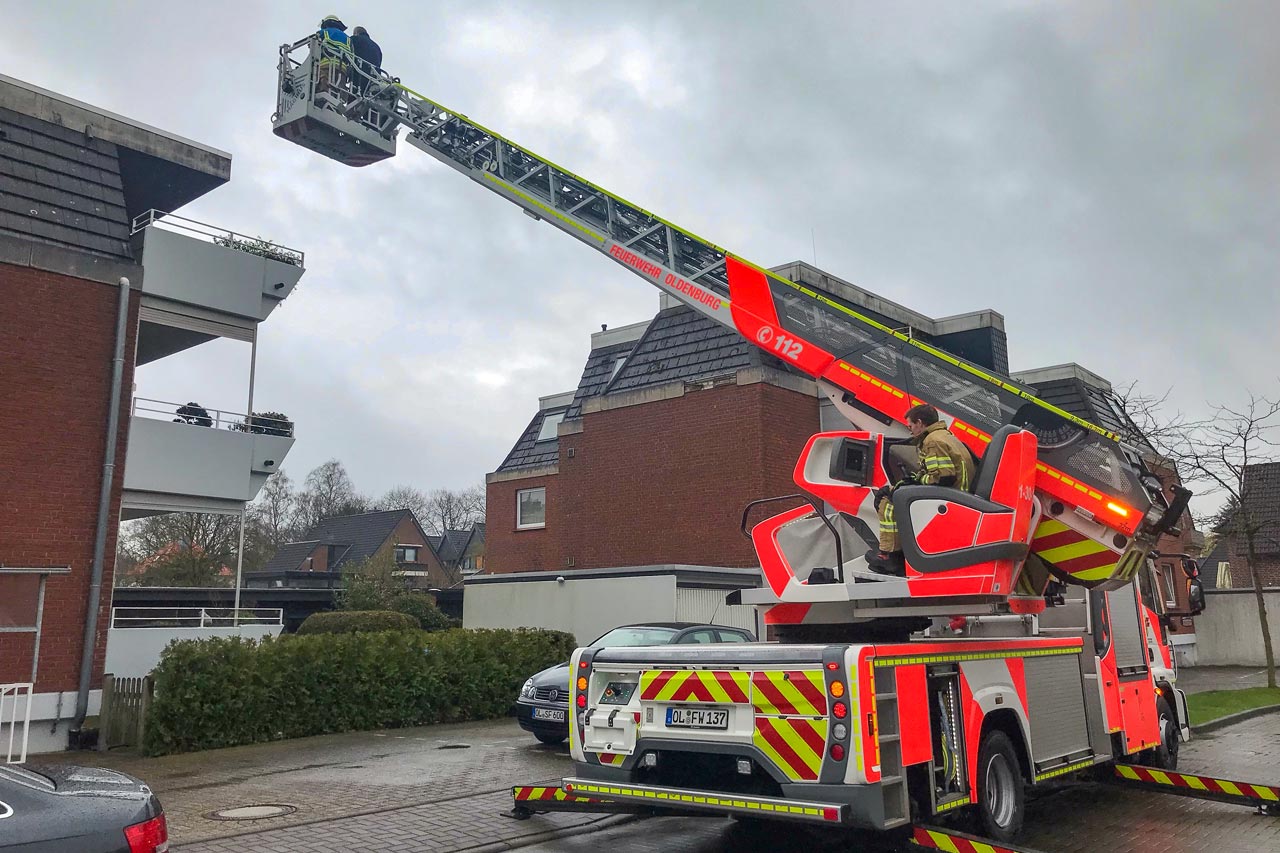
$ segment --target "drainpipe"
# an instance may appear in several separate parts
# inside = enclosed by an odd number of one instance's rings
[[[73,740],[78,736],[87,715],[91,678],[95,653],[108,524],[118,439],[120,398],[123,375],[130,288],[129,280],[122,276],[119,281],[119,292],[109,405],[105,439],[106,444],[102,475],[90,582],[75,714],[70,730]]]

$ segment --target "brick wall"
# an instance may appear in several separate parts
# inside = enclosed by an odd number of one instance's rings
[[[489,572],[552,571],[566,567],[564,557],[559,549],[559,533],[564,529],[559,508],[563,507],[559,475],[544,475],[491,483],[486,488],[486,567]],[[543,529],[516,530],[516,512],[517,494],[521,489],[546,488],[548,523]],[[561,457],[564,457],[563,443],[569,436],[561,439]]]
[[[0,415],[0,564],[11,566],[71,566],[71,575],[49,577],[45,600],[36,691],[73,690],[77,687],[102,468],[118,294],[116,287],[27,268],[0,264]],[[131,296],[115,475],[109,518],[93,685],[99,687],[105,651],[128,426],[139,295],[136,289]],[[31,653],[29,635],[0,634],[0,681],[29,679]]]
[[[797,492],[790,475],[808,437],[818,430],[818,399],[764,383],[689,391],[680,397],[585,414],[582,432],[559,437],[559,473],[488,485],[486,561],[489,572],[564,570],[572,557],[574,569],[669,563],[740,566],[758,565],[751,543],[738,532],[742,510],[750,500]],[[547,527],[541,531],[515,531],[516,491],[539,486],[547,487]],[[753,522],[787,508],[781,503],[756,511]]]
[[[1253,583],[1247,560],[1247,546],[1241,541],[1231,543],[1229,557],[1232,585],[1233,589],[1252,589]],[[1280,554],[1258,554],[1257,565],[1264,588],[1280,588]],[[1204,572],[1212,571],[1216,573],[1216,566],[1206,566]]]

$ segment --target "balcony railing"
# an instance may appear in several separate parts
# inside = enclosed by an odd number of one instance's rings
[[[131,236],[149,227],[156,226],[202,239],[210,243],[299,267],[304,267],[304,252],[268,241],[259,237],[252,237],[173,214],[152,209],[133,218]]]
[[[30,683],[0,684],[0,748],[4,748],[5,756],[1,764],[18,764],[26,761],[31,712],[32,696],[34,685]],[[0,818],[7,816],[3,812],[4,803],[0,803]]]
[[[251,419],[246,414],[208,408],[191,402],[185,404],[162,401],[145,398],[134,398],[132,412],[134,416],[217,429],[221,429],[265,435],[294,437],[294,424],[290,420],[263,414],[254,414]]]
[[[117,607],[112,609],[111,628],[214,628],[255,625],[283,626],[283,608],[194,608],[134,607]]]

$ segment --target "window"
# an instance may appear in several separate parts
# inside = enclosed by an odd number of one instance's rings
[[[678,642],[681,644],[710,644],[716,642],[716,631],[709,629],[699,629],[688,633],[682,636]]]
[[[395,562],[400,563],[417,563],[419,547],[412,545],[397,545],[395,548]]]
[[[750,638],[742,633],[735,631],[719,630],[720,642],[739,643],[750,642]]]
[[[546,506],[545,487],[517,491],[517,522],[516,526],[518,530],[544,528],[545,524],[545,514]]]
[[[1174,566],[1167,564],[1160,565],[1161,586],[1163,587],[1163,595],[1165,603],[1168,607],[1175,607],[1177,604],[1177,598],[1176,587],[1174,577]]]
[[[39,602],[42,579],[38,574],[15,574],[13,575],[0,575],[0,629],[7,629],[13,631],[35,631],[38,621]]]
[[[565,415],[565,411],[555,412],[544,416],[538,436],[536,440],[538,442],[557,439],[557,427],[564,419]]]
[[[628,647],[669,644],[676,633],[674,629],[651,626],[627,626],[614,629],[593,641],[590,645],[604,647]]]

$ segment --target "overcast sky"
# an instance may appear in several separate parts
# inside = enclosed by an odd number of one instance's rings
[[[298,422],[298,441],[284,467],[297,478],[330,457],[342,459],[361,490],[375,495],[400,482],[428,488],[474,485],[499,464],[544,395],[574,388],[594,330],[648,319],[658,294],[629,273],[404,144],[395,159],[357,171],[272,136],[276,47],[309,34],[325,11],[367,28],[384,49],[384,66],[406,84],[629,199],[764,265],[813,259],[835,274],[933,317],[991,307],[1005,316],[1013,370],[1075,361],[1121,385],[1134,380],[1193,412],[1210,400],[1237,401],[1247,388],[1274,396],[1280,372],[1280,98],[1280,5],[1273,3],[1028,3],[498,2],[362,3],[350,8],[293,3],[13,3],[6,18],[6,73],[233,153],[232,182],[183,209],[184,215],[303,249],[308,270],[299,287],[261,329],[255,409],[284,411]],[[249,345],[221,340],[139,370],[139,395],[244,411]]]

